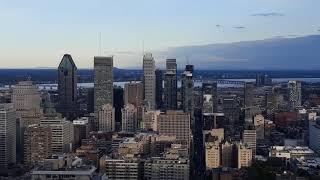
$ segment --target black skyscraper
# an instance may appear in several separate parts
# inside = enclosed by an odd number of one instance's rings
[[[168,110],[173,110],[177,109],[177,68],[176,59],[167,59],[166,62],[166,68],[164,88],[165,102],[165,108]]]
[[[59,96],[58,107],[58,112],[62,114],[62,116],[67,118],[68,120],[72,120],[76,118],[77,116],[77,108],[76,104],[77,98],[77,68],[70,54],[65,54],[62,59],[59,65],[58,70],[58,92]]]
[[[113,105],[115,109],[115,115],[116,129],[117,131],[120,130],[121,120],[122,119],[121,110],[123,108],[124,104],[123,96],[124,92],[122,87],[118,86],[114,86],[113,91],[113,96],[114,102],[113,100]]]
[[[162,100],[163,92],[163,74],[161,70],[157,69],[155,72],[156,76],[156,103],[157,109],[162,109],[163,107],[163,98]]]

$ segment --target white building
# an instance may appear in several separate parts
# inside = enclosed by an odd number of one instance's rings
[[[125,132],[129,132],[133,133],[136,132],[138,124],[137,119],[137,109],[134,105],[130,104],[127,104],[122,110],[122,131]]]
[[[40,120],[40,125],[44,126],[48,126],[51,128],[51,132],[52,138],[51,136],[52,141],[51,143],[52,153],[65,153],[70,152],[72,151],[72,147],[74,135],[74,132],[73,123],[64,119],[56,117],[45,117]]]
[[[115,131],[115,110],[111,104],[107,104],[102,106],[98,113],[99,129],[99,131],[107,132],[111,132]]]
[[[143,112],[143,115],[142,120],[144,129],[149,130],[157,131],[158,129],[157,125],[158,121],[158,115],[160,115],[160,110],[149,110],[145,112]]]
[[[153,57],[151,53],[148,53],[143,56],[143,71],[144,75],[143,76],[144,94],[144,98],[148,104],[150,109],[153,110],[155,109],[156,105],[155,101],[156,99],[156,83],[155,66],[155,62]]]
[[[252,150],[252,155],[255,156],[256,154],[256,141],[257,137],[256,130],[244,130],[243,135],[243,143],[248,145]]]

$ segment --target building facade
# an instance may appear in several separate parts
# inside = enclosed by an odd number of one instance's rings
[[[148,53],[143,56],[143,81],[144,89],[143,87],[144,95],[144,100],[147,102],[149,109],[154,110],[156,107],[156,83],[155,66],[155,62],[153,57],[151,53]]]
[[[58,70],[58,90],[59,98],[58,113],[59,111],[62,115],[62,116],[68,118],[66,119],[72,120],[76,118],[77,116],[77,68],[70,54],[65,54],[62,59],[59,65]]]
[[[177,108],[177,90],[178,92],[177,83],[177,68],[176,59],[167,59],[166,62],[166,68],[164,86],[165,110],[176,110]]]

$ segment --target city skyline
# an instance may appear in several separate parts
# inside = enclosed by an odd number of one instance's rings
[[[302,1],[298,0],[277,0],[254,2],[247,0],[243,1],[203,1],[199,2],[187,1],[152,1],[117,2],[109,1],[78,2],[72,1],[64,2],[60,1],[41,3],[36,1],[20,2],[15,1],[3,2],[0,8],[0,19],[5,26],[0,36],[4,43],[0,47],[0,59],[9,62],[0,66],[2,68],[18,68],[55,67],[57,59],[66,53],[72,54],[79,68],[93,68],[93,56],[100,55],[108,56],[115,55],[115,67],[126,68],[137,68],[142,66],[140,60],[143,52],[151,52],[155,55],[155,59],[158,64],[163,64],[166,58],[176,58],[180,63],[189,60],[193,62],[200,58],[207,61],[212,62],[212,66],[228,66],[228,64],[221,65],[219,61],[227,61],[244,60],[240,57],[227,58],[213,55],[201,57],[192,53],[181,54],[172,52],[178,47],[193,46],[261,40],[265,39],[302,37],[319,34],[320,22],[316,17],[318,12],[316,8],[320,2],[313,0]],[[99,51],[99,36],[101,32],[101,55]],[[240,68],[235,65],[229,68]]]

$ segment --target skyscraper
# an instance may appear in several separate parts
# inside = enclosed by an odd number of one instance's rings
[[[155,72],[156,78],[156,108],[158,109],[162,109],[163,107],[163,72],[159,69],[158,68]]]
[[[51,155],[51,129],[48,127],[41,126],[38,124],[34,124],[27,127],[26,126],[26,130],[24,133],[24,164],[27,168],[31,168],[31,167],[40,163],[49,156]]]
[[[235,123],[239,121],[240,113],[240,109],[238,101],[236,95],[230,95],[232,96],[227,96],[223,97],[223,111],[226,119],[228,120],[230,125],[234,125]]]
[[[289,99],[289,107],[290,111],[294,111],[298,106],[301,106],[301,82],[299,81],[289,81],[288,83]]]
[[[193,73],[193,65],[187,65],[185,70],[183,74],[182,75],[182,82],[181,86],[182,90],[182,103],[183,111],[190,114],[192,126],[194,123],[194,92]]]
[[[77,116],[77,110],[76,106],[77,98],[77,68],[70,54],[65,54],[62,59],[59,65],[58,70],[58,87],[59,101],[58,110],[62,115],[62,116],[68,118],[66,119],[72,120],[76,118]]]
[[[254,99],[253,95],[254,96],[253,92],[255,87],[253,83],[251,82],[246,82],[245,84],[244,91],[245,99],[244,97],[245,101],[245,107],[249,107],[253,106],[253,97]]]
[[[155,104],[156,98],[156,85],[155,66],[155,62],[153,57],[151,53],[146,53],[143,57],[143,81],[144,89],[143,87],[144,93],[144,99],[148,104],[149,108],[152,110],[156,109],[155,108],[156,102]]]
[[[99,131],[107,132],[111,132],[115,131],[115,108],[110,104],[105,104],[107,105],[103,105],[98,113],[99,125]]]
[[[98,56],[94,57],[94,104],[95,120],[97,125],[98,123],[98,111],[100,111],[102,106],[106,104],[109,104],[113,106],[113,57],[105,57]]]
[[[252,152],[252,156],[255,156],[256,154],[256,141],[257,137],[256,130],[244,130],[243,135],[243,142],[249,146],[251,148]]]
[[[10,104],[0,104],[0,174],[4,174],[7,173],[7,168],[9,163],[11,163],[15,164],[16,162],[16,113],[14,109],[13,104],[9,103]]]
[[[176,59],[167,59],[166,62],[166,68],[165,79],[164,88],[165,104],[165,108],[168,110],[176,110],[177,108],[177,68]]]
[[[210,83],[203,83],[202,86],[202,92],[203,102],[202,100],[203,106],[203,113],[216,113],[218,110],[218,105],[217,84],[216,82],[212,82]]]
[[[131,83],[126,83],[124,86],[124,104],[132,104],[136,107],[141,106],[143,99],[143,84],[139,82],[129,82]]]

